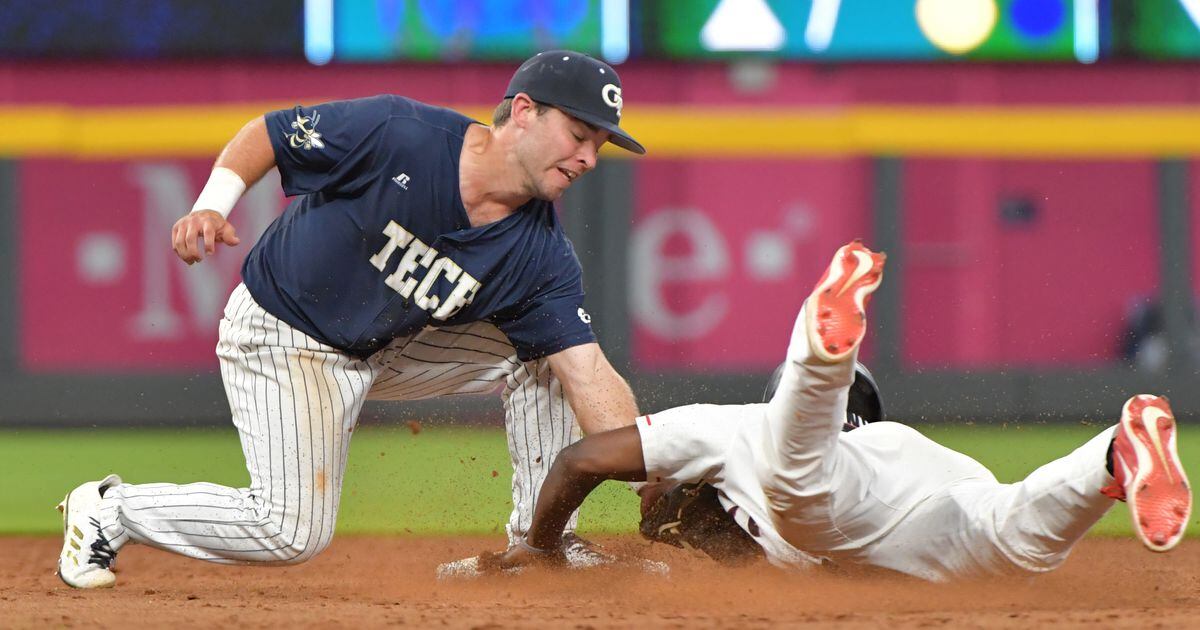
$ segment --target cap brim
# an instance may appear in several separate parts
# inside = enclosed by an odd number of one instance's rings
[[[616,125],[585,112],[569,107],[554,105],[553,106],[578,119],[598,128],[606,130],[610,133],[609,142],[621,148],[640,155],[646,154],[646,149],[631,136]]]

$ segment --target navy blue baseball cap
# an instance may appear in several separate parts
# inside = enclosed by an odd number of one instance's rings
[[[620,80],[615,70],[604,62],[582,53],[568,50],[552,50],[539,53],[524,62],[513,75],[504,98],[511,98],[522,92],[527,94],[533,101],[552,106],[580,120],[609,132],[611,144],[638,154],[646,154],[645,148],[619,127],[623,104]]]

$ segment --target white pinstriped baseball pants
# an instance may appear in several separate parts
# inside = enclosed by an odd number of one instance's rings
[[[530,524],[537,493],[556,453],[580,437],[573,414],[545,359],[521,363],[504,334],[487,322],[425,331],[396,341],[366,360],[357,359],[312,339],[264,311],[240,284],[231,295],[221,322],[217,351],[234,424],[239,432],[250,478],[248,488],[231,488],[209,483],[120,485],[107,492],[101,506],[101,528],[116,549],[130,540],[203,560],[228,563],[297,563],[310,559],[327,547],[333,536],[351,436],[364,400],[413,400],[442,396],[493,392],[503,382],[509,452],[514,463],[513,490],[514,509],[507,527],[510,536],[523,532]]]

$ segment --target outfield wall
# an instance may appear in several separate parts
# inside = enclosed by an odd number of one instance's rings
[[[1195,167],[1189,159],[1200,150],[1200,81],[1186,66],[1134,67],[675,65],[623,65],[627,126],[651,151],[643,160],[608,151],[598,171],[579,183],[559,205],[584,263],[590,310],[607,351],[650,409],[698,400],[737,401],[753,397],[782,353],[795,311],[836,245],[861,235],[890,253],[888,279],[874,304],[875,333],[863,351],[885,384],[895,414],[929,420],[1104,417],[1134,391],[1166,392],[1182,410],[1200,409],[1194,387],[1193,299],[1197,286]],[[312,67],[300,64],[195,64],[97,65],[34,63],[0,65],[0,156],[0,219],[7,273],[1,280],[0,423],[217,422],[227,414],[212,352],[220,310],[248,246],[190,268],[173,259],[167,241],[170,224],[190,207],[217,150],[243,122],[267,109],[389,91],[454,106],[484,120],[512,68],[497,65]],[[239,204],[234,221],[247,244],[284,204],[273,174]],[[414,414],[495,419],[495,400],[423,405]],[[1143,344],[1135,349],[1127,333],[1152,304]],[[371,415],[392,417],[395,405],[370,410]]]

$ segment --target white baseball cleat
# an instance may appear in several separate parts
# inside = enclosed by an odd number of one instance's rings
[[[881,282],[886,255],[873,252],[865,247],[859,239],[839,248],[827,270],[806,302],[806,322],[810,345],[816,357],[827,363],[840,362],[850,356],[865,336],[866,328],[865,306],[873,292]]]
[[[100,481],[84,483],[70,492],[57,507],[63,515],[64,529],[64,543],[59,557],[57,574],[68,585],[75,588],[108,588],[115,584],[115,576],[111,569],[116,553],[100,529],[99,508],[103,493],[110,488],[121,483],[120,476],[112,474]]]

